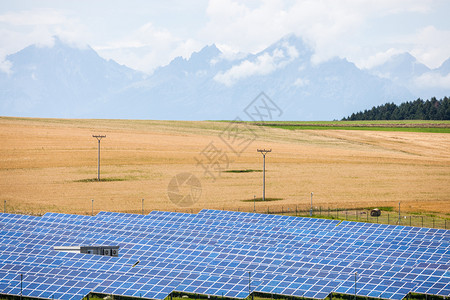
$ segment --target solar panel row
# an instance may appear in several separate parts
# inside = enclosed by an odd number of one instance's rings
[[[174,290],[178,291],[241,298],[247,297],[250,271],[251,291],[298,296],[321,299],[333,292],[353,294],[355,290],[354,272],[359,273],[356,277],[357,295],[393,299],[401,299],[410,292],[450,296],[449,280],[450,234],[445,230],[346,222],[337,225],[339,221],[209,210],[203,210],[198,215],[164,212],[153,212],[145,216],[119,213],[101,212],[96,217],[47,213],[41,218],[25,216],[1,215],[0,248],[1,265],[0,272],[9,266],[15,266],[5,270],[7,275],[34,274],[38,277],[63,278],[82,282],[86,279],[97,286],[89,291],[101,293],[158,299],[162,299]],[[48,250],[55,246],[109,244],[120,244],[120,258],[115,258],[69,253],[60,254]],[[48,298],[49,288],[45,285],[27,286],[26,290],[41,295],[33,297]],[[3,289],[3,284],[17,288],[16,281],[0,278],[0,293],[17,295],[17,289]],[[82,287],[78,290],[68,290],[54,298],[71,299],[80,299],[80,293],[87,293]],[[45,270],[35,269],[26,269],[38,263]],[[64,274],[53,274],[57,268],[62,268]]]

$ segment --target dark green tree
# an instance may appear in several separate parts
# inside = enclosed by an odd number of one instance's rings
[[[409,101],[402,103],[398,106],[393,103],[388,103],[375,107],[375,106],[370,109],[354,113],[350,116],[342,119],[343,120],[349,120],[353,121],[360,120],[450,120],[450,98],[445,97],[439,101],[435,97],[425,101],[419,98],[416,100],[409,102]]]

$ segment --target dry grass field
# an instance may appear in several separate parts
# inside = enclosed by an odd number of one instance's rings
[[[94,199],[94,213],[101,210],[140,213],[143,197],[145,214],[152,210],[197,211],[203,208],[253,211],[253,202],[242,201],[262,196],[262,172],[232,173],[224,170],[262,170],[262,156],[256,148],[273,149],[266,157],[266,197],[283,199],[264,203],[257,201],[257,210],[283,208],[309,208],[310,192],[314,192],[314,206],[347,208],[385,206],[397,207],[400,200],[403,211],[450,215],[450,134],[440,133],[334,130],[293,130],[245,125],[239,125],[239,140],[226,140],[234,145],[233,149],[246,149],[237,156],[218,136],[233,137],[226,122],[141,121],[135,120],[81,120],[0,118],[0,206],[6,201],[6,212],[41,214],[47,211],[82,214],[91,214],[91,199]],[[201,197],[190,207],[179,207],[170,201],[167,190],[170,179],[182,172],[192,173],[200,180],[202,187]],[[97,141],[92,134],[103,134],[107,136],[101,143],[101,177],[110,181],[88,182],[97,177]],[[216,164],[205,165],[204,159],[220,156]],[[208,175],[203,167],[210,167],[215,179]],[[209,151],[214,147],[220,152]]]

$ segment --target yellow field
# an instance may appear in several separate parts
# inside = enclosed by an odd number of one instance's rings
[[[202,208],[253,211],[253,202],[242,202],[262,195],[262,172],[238,173],[219,172],[226,164],[209,165],[216,180],[208,175],[197,161],[218,153],[207,150],[213,146],[220,150],[223,158],[229,157],[228,170],[262,170],[262,156],[256,148],[273,149],[266,157],[266,197],[280,198],[284,200],[256,204],[259,211],[283,207],[292,209],[309,207],[310,192],[314,192],[314,206],[342,208],[385,206],[397,207],[400,200],[402,211],[450,214],[450,135],[433,133],[321,130],[304,130],[294,131],[272,128],[250,127],[242,125],[238,131],[244,143],[235,142],[233,149],[249,145],[238,157],[218,136],[229,137],[226,122],[196,122],[109,120],[77,120],[0,118],[0,206],[6,201],[6,212],[34,213],[55,212],[91,214],[91,199],[94,199],[94,213],[102,210],[140,213],[143,197],[146,213],[152,210],[197,211]],[[192,173],[200,180],[202,187],[201,198],[192,206],[181,208],[170,201],[167,192],[169,181],[182,171]],[[123,181],[83,182],[97,177],[97,143],[92,134],[104,134],[108,137],[101,142],[101,178],[119,179]]]

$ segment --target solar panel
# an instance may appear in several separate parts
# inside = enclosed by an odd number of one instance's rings
[[[448,231],[386,225],[315,219],[210,210],[203,210],[197,215],[168,212],[152,212],[146,216],[120,213],[102,212],[93,217],[50,213],[45,214],[42,218],[7,214],[0,215],[0,293],[17,295],[17,274],[27,273],[26,291],[30,297],[48,298],[50,292],[62,299],[78,299],[90,292],[157,299],[163,299],[173,291],[205,294],[237,298],[248,297],[249,270],[251,274],[251,291],[321,299],[334,292],[348,294],[355,293],[354,275],[357,271],[357,295],[390,299],[401,299],[410,292],[445,296],[449,296],[450,235]],[[120,258],[51,251],[55,245],[93,245],[107,243],[120,245]]]

